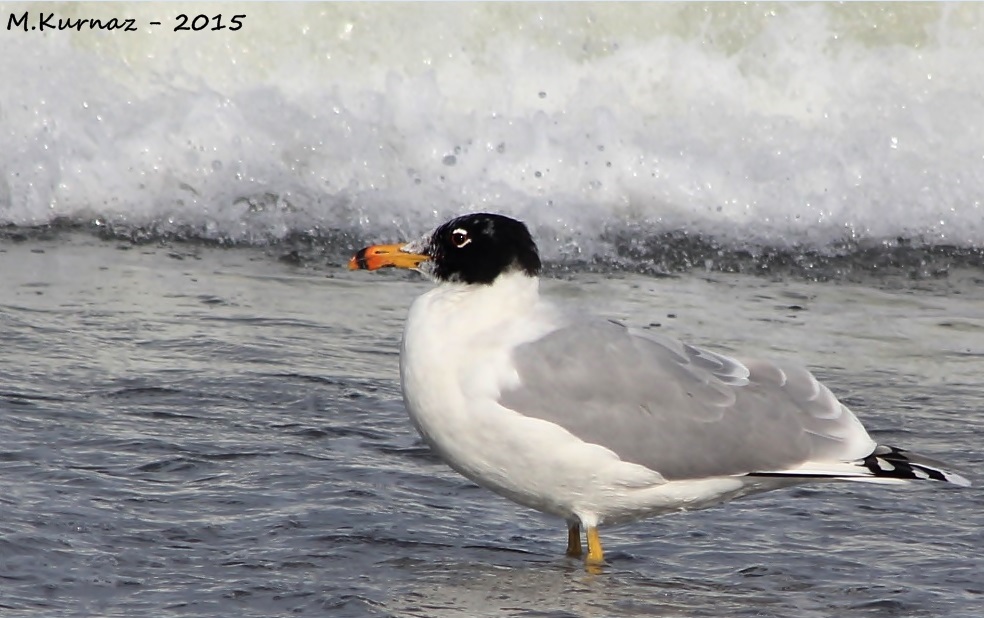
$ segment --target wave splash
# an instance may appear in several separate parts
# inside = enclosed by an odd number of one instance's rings
[[[0,40],[0,79],[14,86],[0,91],[0,222],[9,237],[46,229],[84,229],[137,242],[172,240],[344,250],[361,239],[413,237],[455,213],[479,210],[500,211],[527,220],[544,242],[545,257],[555,263],[671,272],[691,269],[835,271],[847,264],[913,269],[929,276],[951,264],[975,264],[984,241],[981,162],[984,74],[981,5],[461,5],[301,5],[247,5],[243,31],[184,37],[158,30],[125,37],[66,32],[43,36],[8,31]],[[160,17],[161,5],[50,5],[65,18],[111,18],[122,9],[139,24]],[[196,12],[195,5],[175,4],[172,11]]]

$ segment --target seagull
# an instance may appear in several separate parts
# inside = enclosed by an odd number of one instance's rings
[[[390,267],[418,270],[438,284],[415,300],[410,308],[401,345],[400,371],[404,401],[412,423],[429,447],[453,469],[479,485],[527,507],[565,519],[568,527],[567,556],[583,559],[589,568],[605,564],[598,528],[671,512],[699,509],[747,495],[808,482],[845,481],[891,484],[928,479],[968,487],[970,481],[936,461],[895,447],[876,444],[853,413],[805,368],[790,362],[734,358],[667,337],[638,333],[619,323],[561,306],[538,294],[541,262],[536,244],[524,223],[499,214],[479,213],[456,217],[415,242],[364,247],[348,262],[351,270]],[[586,556],[581,545],[582,529],[586,539]]]

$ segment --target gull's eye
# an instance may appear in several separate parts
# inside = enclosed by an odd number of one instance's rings
[[[460,249],[467,245],[472,241],[468,234],[464,229],[458,228],[452,231],[450,238],[455,247]]]

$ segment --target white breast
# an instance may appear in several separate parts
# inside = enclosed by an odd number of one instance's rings
[[[661,476],[640,466],[623,462],[606,448],[584,442],[556,424],[519,414],[498,404],[499,389],[518,380],[510,361],[510,350],[517,345],[543,336],[563,323],[554,308],[538,299],[537,280],[521,275],[502,276],[492,287],[443,285],[416,299],[408,318],[401,356],[401,374],[405,401],[411,418],[423,438],[451,467],[468,478],[521,504],[569,519],[587,514],[609,519],[637,516],[640,510],[651,510],[650,499],[626,488],[643,490],[665,484]]]

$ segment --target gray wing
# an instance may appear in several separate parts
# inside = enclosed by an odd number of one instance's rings
[[[568,325],[540,339],[517,347],[513,356],[520,384],[501,392],[499,403],[522,414],[557,423],[581,439],[607,447],[624,460],[654,469],[670,480],[785,470],[807,462],[848,461],[866,456],[875,446],[856,417],[804,368],[758,360],[742,362],[667,338],[636,335],[617,323],[600,321]]]

